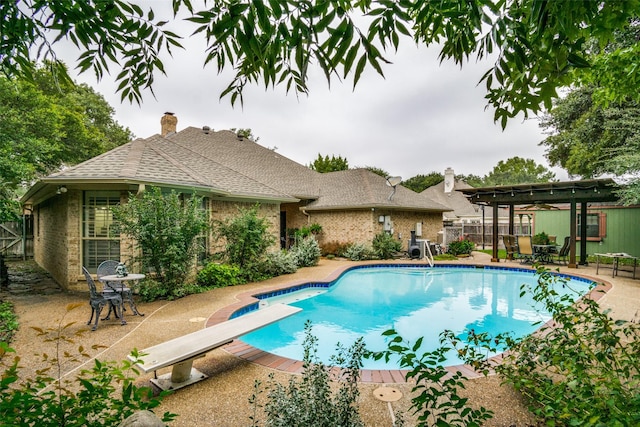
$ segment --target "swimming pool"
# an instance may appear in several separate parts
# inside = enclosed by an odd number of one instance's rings
[[[348,346],[362,336],[369,350],[378,351],[387,349],[386,339],[381,332],[393,328],[406,340],[413,342],[420,337],[424,337],[422,352],[439,347],[438,335],[447,328],[460,335],[467,329],[494,334],[510,331],[519,336],[529,334],[539,327],[535,322],[547,321],[550,317],[537,311],[533,300],[527,295],[520,298],[520,287],[523,283],[536,284],[537,277],[531,269],[481,268],[473,266],[457,267],[376,266],[354,268],[344,273],[333,283],[298,286],[294,292],[279,291],[280,295],[274,295],[260,300],[260,305],[282,302],[302,308],[300,313],[241,337],[242,342],[279,356],[300,360],[303,356],[304,324],[306,320],[312,321],[313,333],[318,339],[318,355],[325,364],[335,352],[336,342]],[[558,292],[565,293],[572,289],[577,290],[576,298],[586,293],[593,284],[590,280],[568,276],[570,287],[559,287]],[[387,362],[364,359],[364,369],[399,369],[397,359]],[[453,365],[462,363],[452,352],[444,365]]]

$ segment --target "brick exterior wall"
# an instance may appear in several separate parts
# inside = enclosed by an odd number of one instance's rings
[[[273,250],[280,249],[280,212],[286,212],[286,229],[299,228],[316,223],[322,226],[322,232],[318,237],[320,245],[334,242],[341,244],[359,243],[370,244],[374,236],[383,230],[383,224],[378,221],[380,215],[391,215],[394,236],[401,241],[403,250],[407,250],[407,243],[410,238],[410,231],[414,230],[417,222],[422,222],[422,234],[420,238],[435,241],[442,224],[441,213],[422,213],[402,211],[367,210],[332,211],[310,212],[306,215],[300,211],[300,204],[261,203],[258,210],[259,216],[265,217],[270,225],[269,230],[275,238]],[[69,190],[68,192],[51,198],[37,206],[34,212],[34,258],[37,263],[51,273],[54,279],[67,290],[86,291],[86,285],[81,269],[82,263],[82,190]],[[222,220],[238,215],[239,208],[248,209],[254,206],[253,202],[211,200],[209,207],[212,221]],[[133,242],[123,237],[121,241],[121,259],[126,261],[132,258]],[[223,249],[224,241],[215,241],[211,236],[210,241],[210,252],[214,253]],[[122,192],[121,202],[126,202],[127,192]]]
[[[80,192],[68,191],[69,192],[54,196],[38,206],[34,212],[34,260],[51,274],[54,279],[65,289],[73,289],[70,272],[73,267],[70,262],[72,256],[76,256],[75,266],[79,261],[79,242],[77,235],[79,229],[77,219],[79,212],[77,201]],[[76,248],[71,248],[69,242],[76,242]]]
[[[246,202],[228,201],[210,200],[210,209],[211,219],[215,224],[215,221],[225,220],[239,215],[239,209],[248,209],[255,206],[255,202]],[[258,216],[265,218],[270,225],[269,230],[275,238],[273,246],[273,250],[278,250],[280,247],[279,233],[280,227],[280,206],[276,203],[260,203],[258,210]],[[217,241],[212,237],[210,240],[210,252],[213,253],[223,250],[224,246],[224,241]]]
[[[361,243],[370,244],[375,235],[383,231],[383,224],[378,221],[380,215],[390,215],[393,227],[393,236],[401,241],[403,250],[407,250],[410,237],[410,231],[415,230],[415,223],[422,222],[422,234],[421,239],[436,241],[437,235],[442,226],[442,218],[441,213],[427,213],[402,211],[366,210],[351,210],[347,211],[332,211],[310,212],[309,224],[317,223],[322,226],[322,232],[318,237],[320,245],[336,242],[340,244]]]

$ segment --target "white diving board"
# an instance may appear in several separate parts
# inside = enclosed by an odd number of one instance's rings
[[[270,324],[299,312],[300,308],[282,304],[275,304],[232,319],[142,350],[141,363],[135,364],[146,373],[169,366],[173,366],[171,373],[154,378],[150,381],[162,390],[175,390],[207,378],[205,374],[192,367],[193,362],[196,358],[203,357],[208,352],[232,341],[238,337]],[[128,359],[134,359],[130,355]]]

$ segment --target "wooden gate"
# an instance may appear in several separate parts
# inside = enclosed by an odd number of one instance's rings
[[[31,216],[25,216],[23,221],[17,221],[0,223],[0,254],[8,258],[25,258],[33,256],[33,220]]]

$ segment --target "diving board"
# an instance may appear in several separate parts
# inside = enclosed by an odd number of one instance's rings
[[[171,373],[154,378],[150,381],[162,390],[173,390],[181,388],[207,378],[205,374],[192,367],[193,361],[200,357],[204,357],[207,352],[230,342],[243,335],[292,315],[300,311],[300,308],[282,304],[275,304],[232,319],[142,350],[141,362],[136,365],[146,373],[169,366],[173,366]],[[129,359],[134,360],[130,354]]]

